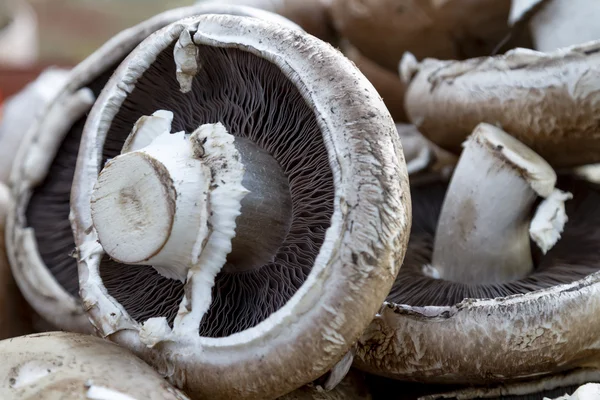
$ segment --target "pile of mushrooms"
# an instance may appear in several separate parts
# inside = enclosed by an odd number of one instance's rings
[[[600,377],[599,314],[600,238],[597,117],[600,41],[592,21],[595,8],[565,16],[572,3],[561,0],[384,0],[231,0],[199,2],[194,6],[168,11],[117,35],[71,71],[49,70],[7,104],[0,130],[0,283],[16,284],[33,310],[29,310],[13,284],[0,295],[0,338],[0,352],[7,359],[0,398],[179,399],[296,399],[595,398]]]

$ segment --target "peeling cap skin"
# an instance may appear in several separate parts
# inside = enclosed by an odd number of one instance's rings
[[[493,50],[508,32],[507,21],[511,0],[448,0],[442,1],[428,0],[332,0],[331,11],[335,27],[342,37],[346,38],[367,57],[390,71],[396,71],[398,63],[405,52],[411,52],[419,59],[430,57],[445,59],[463,59],[491,54]]]
[[[332,0],[209,0],[221,4],[242,5],[268,11],[282,16],[299,25],[308,33],[313,35],[322,40],[329,42],[334,42],[337,36],[332,24],[329,8],[329,4]]]
[[[564,47],[576,45],[600,38],[600,30],[596,23],[600,16],[600,3],[583,0],[513,0],[512,3],[509,22],[513,24],[527,24],[532,34],[534,49],[544,52],[553,51]]]
[[[389,111],[396,122],[406,122],[407,118],[404,109],[404,96],[406,88],[405,84],[400,79],[397,73],[388,70],[380,66],[363,55],[353,46],[346,40],[340,42],[340,48],[344,55],[354,62],[361,71],[370,81],[382,97]]]
[[[406,168],[394,122],[374,87],[340,52],[312,36],[253,18],[209,15],[181,20],[153,34],[125,59],[109,82],[87,118],[72,194],[72,220],[78,248],[81,292],[85,307],[100,334],[130,349],[194,398],[276,398],[324,375],[348,352],[381,305],[402,261],[411,219]],[[208,124],[221,124],[233,139],[246,171],[242,183],[250,191],[241,201],[241,212],[235,220],[235,240],[215,236],[216,224],[205,224],[210,232],[199,256],[214,255],[202,262],[188,264],[186,283],[163,277],[152,265],[139,266],[108,261],[98,243],[90,206],[94,186],[108,159],[116,160],[138,120],[159,110],[173,111],[172,140],[181,132],[185,136]],[[277,187],[281,169],[292,198],[293,213],[282,243],[266,262],[241,267],[230,258],[240,252],[238,239],[259,241],[267,232],[249,235],[243,221],[263,214],[260,206],[250,210],[262,196],[268,201],[270,192],[261,193],[259,189]],[[183,93],[176,78],[177,62],[173,55],[176,43],[186,37],[187,30],[197,47],[198,70],[189,92]],[[217,191],[232,181],[213,179],[221,169],[210,168],[209,207],[216,214],[209,216],[209,222],[232,221],[225,202],[228,191]],[[268,158],[278,163],[265,169],[255,168]]]
[[[2,379],[0,386],[0,397],[5,400],[30,399],[52,400],[56,399],[73,400],[78,399],[101,400],[135,400],[139,399],[158,400],[190,400],[186,395],[166,382],[162,377],[149,366],[125,349],[102,339],[87,335],[62,332],[50,332],[17,337],[0,342],[0,353],[4,354],[0,372]]]
[[[216,4],[200,4],[195,6],[174,9],[158,15],[118,34],[72,70],[60,89],[39,110],[39,116],[31,120],[18,149],[9,181],[14,204],[10,206],[7,222],[7,253],[16,281],[27,300],[40,315],[57,328],[79,332],[91,332],[93,328],[84,312],[80,299],[76,260],[73,256],[75,245],[69,219],[71,186],[83,127],[90,108],[117,66],[129,52],[153,32],[177,20],[193,15],[209,13],[230,13],[265,18],[286,23],[285,19],[268,12],[240,6],[227,6]],[[295,24],[288,22],[289,28],[301,30]]]
[[[598,162],[600,158],[600,142],[596,133],[596,107],[600,94],[596,84],[600,74],[600,42],[590,42],[585,44],[547,53],[523,49],[515,49],[501,56],[480,58],[463,61],[442,61],[428,58],[417,64],[400,66],[410,83],[405,98],[405,107],[410,121],[429,139],[443,148],[458,154],[464,140],[481,121],[498,126],[537,152],[554,167],[568,167]]]
[[[519,222],[520,216],[506,221],[488,216],[489,225],[467,212],[454,212],[455,226],[442,223],[444,213],[451,210],[446,202],[462,193],[465,203],[473,201],[475,210],[481,212],[478,190],[489,184],[487,208],[500,216],[506,216],[506,209],[524,207],[529,219],[544,206],[526,206],[526,195],[519,201],[510,193],[517,184],[499,181],[501,171],[513,162],[501,155],[518,149],[505,141],[501,149],[497,145],[488,148],[508,165],[486,166],[482,163],[471,163],[472,186],[456,192],[462,171],[467,171],[467,162],[479,139],[470,137],[446,192],[446,183],[439,183],[411,187],[413,203],[413,226],[404,264],[384,305],[357,345],[354,365],[368,372],[401,380],[472,385],[507,384],[523,379],[534,379],[578,368],[596,368],[598,341],[596,332],[600,324],[596,317],[600,304],[599,295],[598,227],[600,216],[597,206],[600,196],[598,185],[565,177],[558,180],[558,188],[573,195],[564,205],[568,219],[558,241],[546,254],[534,247],[513,264],[502,265],[516,255],[523,242],[529,244],[526,222],[514,232],[511,224]],[[456,252],[444,271],[436,260],[439,239],[453,230],[455,247],[444,253]],[[535,158],[519,149],[526,163],[533,163]],[[468,229],[478,230],[481,234],[471,242]],[[538,160],[536,178],[543,178],[543,166]],[[503,242],[507,251],[494,254],[497,244]],[[548,192],[554,185],[547,178],[541,179]],[[446,278],[445,271],[455,272],[462,269],[463,273]],[[480,182],[481,173],[489,174],[490,182]],[[487,136],[488,143],[497,143],[499,137]],[[524,239],[517,239],[519,229],[525,232]],[[533,260],[532,271],[528,271],[528,257]],[[526,267],[515,275],[513,267]],[[507,281],[497,274],[513,275]],[[497,181],[497,192],[492,188]],[[533,164],[527,169],[533,173]],[[469,210],[466,204],[461,210]]]

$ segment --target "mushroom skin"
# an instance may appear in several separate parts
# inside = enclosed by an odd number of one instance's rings
[[[279,400],[366,400],[372,400],[372,397],[366,384],[364,374],[357,370],[350,370],[346,376],[334,389],[327,391],[320,387],[313,384],[307,385],[277,399]]]
[[[553,51],[564,47],[576,45],[600,38],[600,31],[595,23],[600,17],[600,8],[598,3],[584,0],[513,0],[509,20],[510,25],[521,24],[527,24],[532,34],[533,45],[535,49],[544,52]]]
[[[595,272],[575,281],[525,293],[490,299],[465,299],[458,304],[447,306],[413,306],[390,301],[386,301],[357,344],[354,366],[367,372],[399,380],[446,384],[487,385],[492,383],[517,384],[521,380],[534,379],[579,368],[589,371],[598,369],[599,352],[596,332],[600,327],[600,321],[595,318],[600,308],[600,272]],[[593,251],[599,238],[595,224],[600,222],[600,216],[595,210],[599,193],[599,186],[579,181],[581,190],[575,190],[575,186],[566,188],[573,193],[572,210],[580,210],[578,216],[566,209],[572,224],[567,223],[562,240],[567,239],[568,229],[576,233],[568,239],[571,246],[585,246],[574,251],[590,252],[588,257],[579,261],[597,264]],[[428,259],[427,250],[418,243],[409,243],[404,269],[408,268],[407,263],[418,263]],[[420,209],[414,204],[413,228],[423,225],[423,220],[437,218],[430,207]],[[564,253],[558,261],[568,266],[569,262]],[[576,385],[585,382],[582,377],[575,379]],[[585,200],[584,195],[589,188],[592,194]],[[441,209],[440,201],[434,208]],[[580,243],[582,237],[586,237],[585,243]]]
[[[68,80],[69,70],[55,68],[47,68],[34,81],[26,86],[23,90],[7,100],[4,104],[0,121],[0,182],[8,182],[13,161],[20,143],[36,117],[41,117],[48,105]]]
[[[392,118],[374,88],[349,60],[329,45],[311,36],[257,19],[218,15],[206,15],[180,21],[155,33],[134,51],[118,69],[92,109],[85,128],[72,194],[72,221],[78,247],[81,293],[91,320],[102,335],[134,351],[194,398],[275,398],[320,377],[342,358],[372,319],[398,271],[406,246],[406,231],[410,224],[410,209],[406,170],[401,147]],[[279,67],[285,76],[297,85],[302,96],[313,108],[329,154],[329,161],[336,185],[333,216],[316,260],[306,281],[284,306],[253,328],[221,338],[200,337],[197,330],[181,337],[167,336],[151,348],[140,340],[141,325],[127,314],[126,310],[107,295],[99,275],[99,266],[103,253],[97,246],[89,209],[91,188],[96,180],[101,161],[98,148],[104,141],[112,120],[129,93],[116,88],[127,77],[140,76],[151,64],[154,58],[145,53],[145,48],[157,53],[179,39],[184,29],[194,33],[194,44],[218,47],[235,47],[267,60]]]
[[[344,55],[354,62],[361,71],[369,80],[380,94],[392,116],[396,122],[407,122],[407,117],[404,108],[404,98],[406,87],[397,74],[380,66],[363,55],[353,46],[346,40],[342,40],[340,44],[340,48]]]
[[[39,111],[39,117],[34,119],[24,135],[14,157],[13,167],[9,178],[12,201],[8,211],[6,237],[7,255],[16,281],[21,291],[34,310],[56,328],[77,332],[90,333],[94,331],[84,311],[76,290],[71,292],[58,283],[41,257],[35,231],[28,225],[27,212],[32,197],[36,189],[43,185],[53,162],[59,151],[72,152],[73,144],[64,139],[70,130],[77,130],[77,124],[83,125],[84,117],[95,100],[95,96],[86,86],[93,84],[101,88],[110,75],[107,75],[128,53],[153,32],[177,20],[198,14],[215,13],[243,15],[266,19],[274,23],[287,25],[291,29],[302,30],[299,26],[278,15],[265,11],[242,6],[222,5],[212,3],[174,9],[157,15],[114,36],[100,48],[71,70],[60,90]],[[63,204],[69,201],[70,183],[65,191],[62,187],[61,198]],[[70,226],[65,235],[72,237]],[[75,136],[70,142],[80,143]],[[65,222],[68,217],[68,207],[65,214]],[[73,265],[73,274],[76,274],[76,265]],[[75,242],[70,250],[75,250]]]
[[[308,33],[313,35],[322,40],[332,43],[336,41],[337,34],[335,32],[329,11],[329,4],[332,0],[209,0],[221,4],[242,5],[268,11],[282,16],[297,24]]]
[[[4,400],[29,399],[64,399],[129,400],[133,399],[166,400],[190,400],[185,394],[170,385],[153,369],[128,351],[108,341],[88,335],[63,332],[49,332],[18,337],[0,342],[0,351],[3,355],[3,361],[0,367],[0,373],[3,377],[0,387],[0,395]]]
[[[419,59],[430,57],[445,59],[461,59],[491,54],[497,44],[508,32],[507,20],[510,8],[510,0],[453,0],[449,1],[417,0],[332,0],[331,11],[334,23],[338,32],[367,57],[388,70],[395,71],[400,60],[405,52],[411,52]]]
[[[516,49],[500,56],[471,59],[464,61],[444,61],[428,59],[416,64],[407,59],[401,67],[410,81],[405,98],[405,106],[410,121],[415,124],[421,133],[439,146],[456,154],[460,153],[461,143],[479,123],[486,122],[500,127],[537,152],[554,167],[569,167],[600,162],[600,142],[597,138],[595,111],[600,92],[594,82],[599,78],[600,42],[595,41],[581,45],[546,53],[523,49]]]

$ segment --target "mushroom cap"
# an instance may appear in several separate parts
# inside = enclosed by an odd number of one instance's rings
[[[405,250],[410,219],[410,206],[405,163],[393,120],[374,88],[350,61],[329,45],[311,36],[257,19],[218,15],[206,15],[179,21],[153,34],[128,56],[112,77],[88,117],[80,151],[72,194],[72,221],[79,251],[80,282],[82,298],[92,321],[102,335],[133,350],[192,396],[212,398],[270,398],[287,393],[321,376],[342,358],[372,319],[398,271]],[[261,58],[272,64],[293,84],[314,113],[327,152],[335,186],[332,218],[312,268],[304,283],[281,308],[253,327],[224,337],[198,336],[198,330],[180,338],[171,338],[150,349],[140,341],[141,324],[107,293],[99,273],[102,251],[95,251],[96,241],[90,214],[90,195],[103,159],[100,153],[114,117],[134,88],[136,80],[150,68],[158,52],[164,51],[179,38],[184,29],[194,32],[194,43],[205,48],[233,48],[241,54]],[[191,291],[186,290],[183,302],[188,305]],[[123,79],[132,84],[123,86]]]
[[[434,57],[442,59],[460,59],[490,54],[497,44],[508,32],[507,20],[511,4],[511,0],[447,0],[443,1],[429,0],[332,0],[331,11],[336,29],[366,56],[387,69],[395,71],[404,52],[409,51],[419,59],[426,57]]]
[[[248,6],[275,13],[284,17],[297,24],[308,33],[313,35],[324,41],[333,42],[336,38],[336,34],[334,30],[329,11],[329,6],[330,0],[209,0],[223,4],[231,4]]]
[[[0,395],[4,400],[21,399],[41,399],[45,400],[60,399],[122,399],[189,400],[185,394],[170,385],[148,365],[128,351],[108,341],[88,335],[62,332],[49,332],[18,337],[0,342],[0,353],[4,355],[0,373],[3,378],[0,384]]]
[[[498,126],[530,147],[555,167],[564,167],[595,163],[600,160],[600,141],[597,134],[596,107],[600,94],[596,82],[600,77],[600,40],[546,54],[526,49],[515,49],[502,56],[479,58],[462,61],[443,61],[427,59],[412,67],[412,79],[406,93],[405,108],[411,122],[415,124],[421,133],[441,147],[458,154],[462,143],[479,123],[486,122]]]
[[[404,97],[406,88],[405,84],[401,81],[397,73],[387,70],[363,55],[353,46],[349,42],[344,40],[339,46],[344,55],[354,62],[361,72],[366,76],[376,89],[383,99],[392,116],[396,122],[403,122],[408,120],[404,109]]]
[[[387,301],[356,345],[355,366],[368,372],[396,379],[431,383],[481,385],[492,383],[505,383],[581,368],[597,368],[600,354],[596,332],[600,327],[600,272],[594,272],[580,279],[527,293],[489,299],[465,299],[458,304],[447,306],[414,306]],[[557,262],[567,268],[587,263],[592,271],[597,263],[598,224],[600,215],[595,209],[600,193],[598,185],[575,181],[569,189],[574,195],[567,211],[570,219],[557,246],[575,247],[572,253],[578,255],[576,259],[565,258],[565,250],[555,247],[551,251],[557,251]],[[410,249],[415,244],[409,243],[405,264],[415,262],[413,258],[428,257]],[[426,212],[420,218],[434,218],[435,212]],[[413,229],[420,226],[415,212]],[[584,195],[590,189],[589,196]]]
[[[292,29],[302,29],[278,15],[248,7],[213,4],[199,4],[164,12],[118,34],[74,68],[56,95],[40,110],[37,118],[33,119],[22,140],[16,155],[10,179],[12,196],[16,199],[9,209],[6,239],[7,253],[15,279],[25,298],[40,315],[57,328],[78,332],[91,332],[92,328],[83,310],[78,294],[78,287],[67,287],[52,274],[45,259],[58,260],[67,266],[62,271],[62,278],[71,281],[71,274],[76,278],[76,259],[70,259],[69,252],[76,249],[68,219],[71,179],[74,172],[80,137],[85,119],[85,113],[120,61],[143,40],[153,32],[177,20],[194,15],[212,13],[226,13],[264,18],[277,23],[286,23]],[[47,201],[46,197],[35,198],[36,190],[48,184],[49,195],[54,196],[52,204],[63,217],[59,226],[47,226],[43,233],[31,226],[38,220],[31,213],[30,203],[34,200],[41,204],[42,212]],[[38,238],[42,233],[54,244],[41,252]],[[63,158],[58,166],[59,171],[49,172],[57,157]],[[57,248],[65,250],[57,256]]]

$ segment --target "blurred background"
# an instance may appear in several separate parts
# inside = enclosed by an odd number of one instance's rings
[[[195,0],[6,0],[0,0],[0,96],[5,98],[19,90],[29,81],[38,75],[41,70],[50,65],[70,67],[75,65],[118,32],[165,10],[194,3]]]

